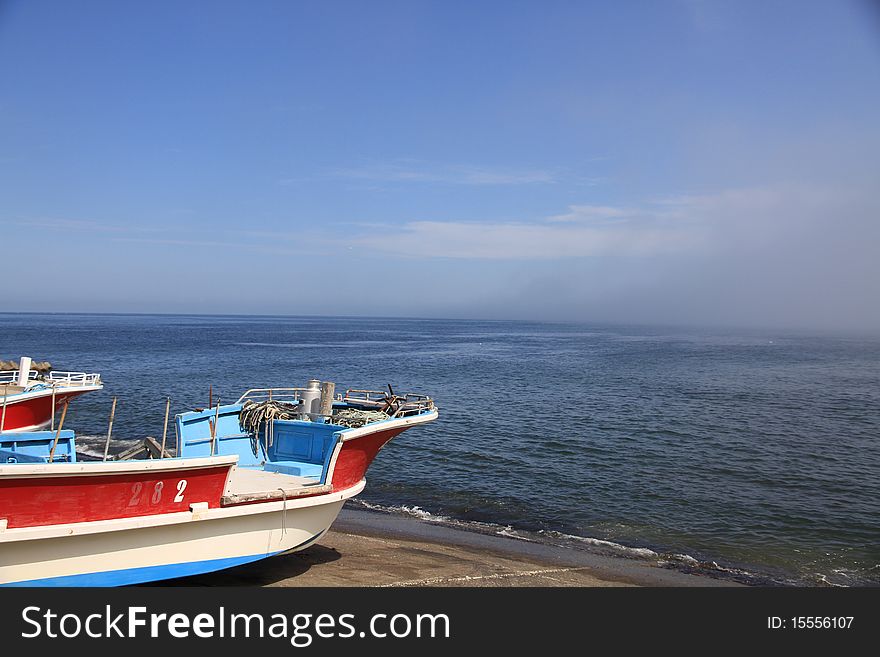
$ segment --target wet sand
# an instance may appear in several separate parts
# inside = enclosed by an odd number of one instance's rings
[[[344,509],[330,531],[314,545],[301,552],[274,557],[220,572],[169,581],[165,585],[214,586],[338,587],[343,586],[371,587],[452,586],[501,587],[518,586],[551,587],[686,586],[737,586],[736,583],[662,568],[650,562],[603,555],[459,529],[407,517],[361,510]]]

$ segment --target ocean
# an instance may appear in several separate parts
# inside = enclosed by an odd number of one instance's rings
[[[77,430],[84,457],[101,454],[112,397],[119,397],[111,451],[117,452],[148,436],[161,436],[166,395],[171,397],[173,413],[207,405],[209,384],[216,399],[232,403],[249,387],[296,387],[311,378],[334,381],[338,388],[385,388],[431,394],[441,410],[438,422],[406,432],[381,451],[369,472],[367,488],[353,504],[485,532],[651,561],[661,566],[756,584],[852,586],[880,585],[880,339],[766,331],[680,329],[537,322],[366,318],[31,314],[0,314],[0,360],[28,355],[59,368],[101,372],[106,389],[73,402],[64,427]]]

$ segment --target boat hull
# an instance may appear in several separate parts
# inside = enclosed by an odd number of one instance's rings
[[[36,465],[0,465],[0,518],[5,519],[7,529],[98,521],[188,511],[191,503],[202,502],[218,508],[234,459],[174,459],[140,462],[67,463]]]
[[[177,416],[180,457],[134,461],[45,463],[23,448],[33,440],[23,439],[7,449],[10,464],[0,463],[0,586],[108,586],[133,584],[210,572],[309,547],[328,530],[345,501],[363,490],[366,470],[385,444],[411,426],[435,420],[438,412],[431,406],[406,416],[394,417],[347,429],[332,424],[299,420],[274,422],[272,436],[263,453],[270,461],[261,463],[251,435],[241,430],[241,405],[211,409]]]
[[[210,572],[305,548],[317,541],[329,528],[346,500],[362,490],[364,481],[348,490],[301,500],[275,502],[220,509],[196,509],[191,512],[135,519],[131,518],[50,527],[28,528],[0,532],[0,586],[115,586],[154,581]]]
[[[364,477],[367,470],[381,449],[396,436],[406,429],[406,427],[397,427],[343,441],[337,454],[331,465],[329,477],[333,490],[342,490],[353,485]]]
[[[53,395],[50,389],[23,393],[8,397],[6,401],[6,412],[3,421],[3,432],[12,432],[35,431],[50,426],[53,412]],[[56,391],[54,398],[54,409],[59,409],[67,402],[78,396],[94,390],[100,390],[99,386]]]

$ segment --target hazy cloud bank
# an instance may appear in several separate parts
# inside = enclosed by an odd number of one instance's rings
[[[684,322],[880,329],[880,202],[869,186],[781,184],[722,191],[714,194],[672,196],[628,207],[574,205],[565,212],[532,222],[486,223],[421,221],[359,237],[352,242],[354,249],[397,258],[496,262],[500,272],[503,262],[518,262],[513,274],[484,277],[481,299],[472,301],[485,312],[516,317],[517,312],[553,319],[575,318],[646,322]]]

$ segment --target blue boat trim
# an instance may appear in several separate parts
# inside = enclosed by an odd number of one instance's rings
[[[54,462],[76,462],[76,455],[75,434],[73,430],[64,430],[58,431],[43,430],[41,431],[15,432],[6,432],[0,433],[0,448],[3,452],[1,464],[47,462],[53,445],[55,445]],[[56,432],[58,439],[56,443]]]
[[[263,554],[145,567],[56,577],[7,583],[0,584],[0,587],[105,587],[122,586],[189,576],[222,570],[303,548],[320,538],[326,532],[326,528],[297,545],[284,551]]]
[[[240,424],[241,403],[177,414],[175,418],[180,447],[179,457],[193,457],[224,454],[235,454],[239,457],[238,466],[244,468],[255,468],[297,476],[315,478],[321,484],[326,484],[330,465],[337,443],[341,440],[345,427],[326,423],[297,420],[273,420],[272,444],[267,446],[262,436],[255,437],[242,431]]]

